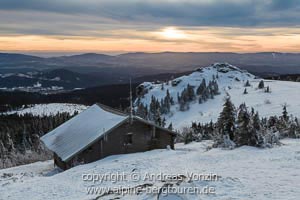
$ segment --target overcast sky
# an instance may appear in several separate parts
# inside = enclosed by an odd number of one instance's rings
[[[271,51],[300,52],[300,0],[24,0],[23,0],[1,0],[0,7],[0,51],[33,51],[112,52],[145,51],[155,52],[160,51],[222,51],[245,52]]]

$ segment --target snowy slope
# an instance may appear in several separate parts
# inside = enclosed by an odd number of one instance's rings
[[[193,143],[186,145],[176,144],[176,150],[157,150],[141,153],[111,156],[96,162],[79,166],[58,174],[53,173],[52,161],[40,162],[8,169],[0,170],[0,199],[8,199],[12,200],[27,199],[43,199],[48,200],[55,199],[70,200],[95,199],[98,195],[87,194],[87,187],[101,187],[108,188],[120,186],[129,187],[135,187],[139,185],[143,185],[148,188],[155,187],[161,188],[165,183],[176,183],[171,181],[163,182],[157,179],[153,180],[121,181],[116,182],[109,180],[91,182],[82,180],[82,174],[113,174],[120,173],[131,174],[135,173],[142,177],[145,174],[160,174],[172,175],[192,173],[197,174],[217,174],[220,178],[216,181],[198,181],[193,178],[191,182],[186,179],[179,183],[179,187],[204,187],[207,185],[215,187],[216,195],[207,195],[203,194],[198,196],[190,195],[173,196],[156,198],[158,195],[142,193],[138,195],[119,195],[111,194],[99,199],[113,199],[118,197],[122,199],[192,199],[240,199],[247,200],[258,199],[262,200],[273,199],[283,199],[294,200],[299,199],[300,193],[299,187],[300,179],[300,139],[286,139],[282,140],[283,146],[276,147],[269,149],[261,149],[245,146],[232,150],[212,149],[207,151],[207,146],[211,145],[211,141],[206,141],[199,143]],[[50,177],[48,172],[55,174]]]
[[[227,64],[219,64],[217,63],[213,65],[194,72],[192,74],[175,79],[168,84],[164,84],[164,90],[161,90],[161,84],[156,84],[147,82],[142,84],[148,92],[141,98],[141,102],[147,105],[150,104],[152,95],[160,100],[166,96],[166,90],[168,89],[176,104],[171,107],[171,113],[166,116],[168,125],[171,121],[176,129],[180,129],[185,126],[190,126],[192,121],[205,123],[211,121],[216,121],[223,107],[224,99],[227,93],[229,94],[235,106],[239,106],[240,104],[245,102],[248,107],[252,107],[259,112],[261,118],[274,115],[281,115],[282,111],[282,105],[287,104],[288,113],[300,117],[300,95],[299,91],[300,87],[300,83],[294,82],[279,81],[265,80],[265,87],[269,86],[271,90],[271,93],[266,93],[262,90],[257,89],[260,79],[256,79],[255,76],[234,66]],[[183,112],[179,111],[179,106],[177,100],[177,93],[181,93],[183,89],[187,87],[187,83],[195,87],[195,91],[200,84],[203,78],[205,78],[207,84],[213,77],[213,75],[219,77],[217,80],[219,87],[220,95],[214,96],[214,99],[210,99],[206,102],[200,104],[196,101],[190,103],[190,109]],[[250,82],[251,86],[247,88],[248,94],[244,95],[243,92],[245,88],[244,85],[247,80]],[[177,82],[180,81],[178,85],[172,86],[171,82]]]
[[[46,116],[55,115],[59,113],[63,113],[66,112],[72,114],[74,114],[75,111],[80,112],[81,112],[87,108],[87,106],[83,105],[76,104],[58,103],[52,103],[48,104],[36,104],[28,108],[21,109],[16,111],[12,111],[4,113],[2,114],[14,114],[23,115],[29,113],[33,114],[35,116]]]

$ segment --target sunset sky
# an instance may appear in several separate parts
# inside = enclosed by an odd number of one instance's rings
[[[174,51],[184,52],[188,51],[207,52],[216,51],[223,52],[258,52],[267,51],[300,52],[300,0],[294,0],[159,0],[21,0],[1,0],[0,7],[0,51],[15,52],[104,52],[108,53],[140,51],[149,52]]]

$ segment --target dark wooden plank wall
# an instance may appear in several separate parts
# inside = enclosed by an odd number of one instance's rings
[[[154,149],[165,149],[168,145],[174,150],[174,136],[164,130],[155,128],[155,135],[154,132],[154,127],[150,125],[144,123],[138,120],[133,120],[132,125],[128,122],[123,124],[115,129],[104,137],[96,141],[89,147],[77,155],[69,161],[65,163],[58,158],[58,155],[53,158],[57,160],[55,162],[61,169],[67,169],[77,164],[82,163],[89,163],[103,158],[111,155],[131,153],[142,152]],[[132,144],[126,144],[128,140],[128,134],[132,134]]]

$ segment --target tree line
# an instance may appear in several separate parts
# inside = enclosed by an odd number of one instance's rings
[[[193,86],[189,84],[179,93],[177,93],[177,102],[179,106],[179,111],[186,111],[190,109],[189,104],[197,100],[200,105],[210,99],[213,99],[215,95],[219,95],[219,88],[218,84],[216,80],[216,76],[213,76],[213,79],[207,83],[204,78],[198,87]],[[149,106],[143,104],[139,96],[137,100],[135,114],[140,117],[153,122],[161,126],[166,126],[165,121],[165,118],[161,116],[171,113],[171,106],[176,104],[168,89],[167,88],[165,97],[159,100],[159,99],[152,95],[151,100]],[[161,91],[165,90],[163,82],[161,85]],[[169,125],[170,129],[172,125]]]
[[[266,118],[260,118],[259,113],[252,108],[249,110],[245,103],[236,108],[231,101],[229,97],[227,97],[223,106],[223,109],[216,123],[211,122],[206,124],[196,123],[192,123],[191,127],[186,127],[183,131],[183,142],[188,143],[194,141],[200,141],[203,139],[211,139],[215,141],[214,147],[219,147],[232,148],[245,145],[260,147],[270,147],[275,144],[280,144],[279,140],[286,137],[293,138],[300,138],[300,126],[298,118],[288,115],[287,106],[283,105],[282,116],[273,116]]]
[[[51,116],[35,116],[31,114],[19,115],[15,114],[11,115],[0,115],[0,168],[9,167],[21,164],[25,164],[33,161],[46,159],[51,157],[50,153],[43,145],[40,141],[40,137],[58,126],[66,121],[72,117],[69,113],[61,113]]]

